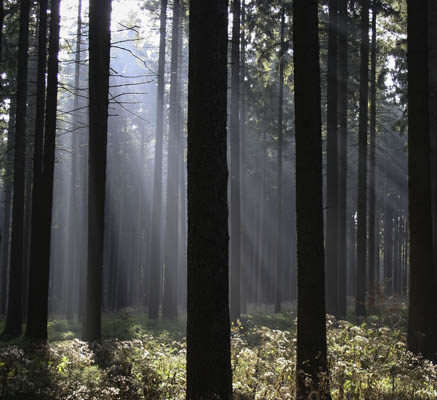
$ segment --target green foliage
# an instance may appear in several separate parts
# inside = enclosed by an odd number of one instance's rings
[[[89,345],[77,339],[69,339],[78,329],[78,325],[60,321],[52,321],[49,325],[50,337],[56,339],[47,346],[34,348],[24,341],[0,346],[0,397],[11,399],[170,399],[185,399],[185,360],[186,352],[183,323],[159,322],[152,323],[141,317],[125,313],[104,319],[104,342]],[[385,311],[359,324],[327,318],[330,375],[330,382],[333,399],[397,399],[414,400],[436,399],[437,394],[437,368],[433,364],[414,355],[406,350],[404,327],[405,310],[391,307],[389,319]],[[296,335],[294,314],[247,316],[232,328],[232,358],[235,400],[272,399],[293,399],[295,388]]]

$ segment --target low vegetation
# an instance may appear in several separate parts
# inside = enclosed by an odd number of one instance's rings
[[[0,346],[0,399],[168,399],[175,400],[184,398],[185,374],[185,358],[184,321],[152,323],[132,312],[127,313],[106,316],[104,323],[105,339],[99,344],[89,345],[76,338],[79,333],[79,324],[58,320],[51,321],[49,327],[50,345],[42,347],[34,347],[22,340]],[[328,317],[328,341],[331,391],[334,399],[437,399],[437,367],[431,363],[415,356],[406,350],[404,309],[399,308],[389,313],[381,313],[362,322],[339,321]],[[235,400],[270,399],[293,399],[295,387],[295,316],[291,313],[277,315],[263,314],[246,317],[232,328],[232,360],[234,375]]]

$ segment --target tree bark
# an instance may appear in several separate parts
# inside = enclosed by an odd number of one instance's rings
[[[360,55],[360,90],[359,113],[358,163],[358,183],[357,206],[357,256],[356,295],[355,312],[358,317],[362,317],[366,315],[366,272],[367,212],[367,158],[368,102],[368,72],[369,50],[369,40],[368,36],[369,26],[369,0],[361,0],[361,32]]]
[[[165,59],[167,4],[167,0],[161,0],[160,31],[159,60],[158,58],[158,81],[157,96],[156,117],[154,179],[153,188],[152,221],[151,254],[149,284],[148,309],[148,315],[149,319],[155,320],[159,317],[160,294],[161,258],[161,226],[162,220],[161,216],[162,212],[162,164],[163,142],[163,129],[164,97]]]
[[[103,265],[104,224],[107,142],[108,104],[110,53],[110,28],[111,0],[90,0],[89,19],[89,168],[88,199],[88,254],[86,292],[86,312],[84,324],[83,336],[86,341],[100,340],[101,334],[102,273]]]
[[[338,69],[339,91],[339,115],[340,129],[339,142],[338,195],[338,262],[338,318],[346,318],[347,298],[347,193],[347,181],[348,159],[347,154],[348,132],[348,38],[349,32],[348,25],[347,0],[339,0],[339,35],[338,42],[339,62]]]
[[[200,0],[190,0],[189,33],[189,77],[188,100],[188,293],[187,316],[187,400],[215,399],[226,400],[232,399],[232,376],[230,356],[229,279],[229,250],[227,192],[228,169],[227,164],[226,104],[227,94],[227,48],[228,4],[226,0],[211,2]]]
[[[409,112],[408,131],[409,156],[408,167],[409,195],[410,260],[410,278],[408,328],[407,345],[409,350],[415,353],[421,353],[424,357],[433,361],[437,361],[436,308],[431,306],[436,303],[436,275],[433,260],[432,224],[431,187],[430,134],[429,96],[430,92],[429,81],[430,74],[429,70],[428,5],[433,2],[423,1],[419,2],[408,0],[407,4],[408,16],[408,77],[409,87],[415,89],[408,92],[408,108]]]
[[[30,0],[22,0],[20,3],[20,16],[19,39],[17,74],[15,132],[14,137],[15,144],[14,149],[13,197],[12,208],[12,221],[11,244],[10,266],[8,300],[6,323],[2,336],[6,338],[21,335],[22,313],[22,293],[21,286],[23,263],[23,232],[24,212],[25,148],[27,101],[27,86],[29,35],[29,24]]]
[[[34,142],[33,165],[32,211],[31,224],[30,264],[29,277],[29,294],[28,313],[26,331],[26,336],[30,337],[37,336],[38,330],[34,323],[35,319],[35,314],[39,312],[38,305],[33,303],[42,284],[42,277],[39,272],[42,248],[41,243],[41,201],[43,157],[44,128],[46,83],[47,55],[47,11],[48,3],[46,0],[42,0],[39,5],[38,59],[37,66],[37,85]]]
[[[83,187],[80,180],[80,134],[83,134],[82,129],[83,122],[81,116],[81,111],[80,90],[79,86],[81,81],[81,51],[82,29],[82,0],[78,0],[77,26],[75,54],[74,83],[73,118],[73,128],[75,131],[73,135],[72,153],[72,203],[70,206],[70,220],[72,232],[71,245],[72,250],[70,253],[71,260],[68,272],[68,280],[66,294],[67,299],[66,304],[66,317],[69,321],[73,318],[74,310],[73,303],[74,294],[73,292],[74,288],[78,288],[79,276],[81,272],[80,263],[81,259],[79,255],[81,254],[81,231],[84,227],[80,223],[83,209],[80,205],[80,198],[79,193]]]
[[[372,5],[372,31],[371,54],[371,65],[370,100],[370,143],[369,166],[369,225],[368,270],[369,283],[368,288],[368,305],[370,310],[374,309],[375,303],[375,257],[376,253],[375,244],[375,229],[376,207],[376,183],[375,179],[376,145],[376,49],[376,31],[377,9],[378,0],[373,0]]]
[[[277,256],[276,261],[275,300],[275,313],[281,312],[281,306],[283,294],[282,292],[283,272],[282,265],[283,261],[282,244],[282,238],[283,234],[282,229],[282,195],[283,191],[282,184],[282,180],[283,173],[282,169],[283,159],[283,114],[284,84],[284,58],[285,48],[284,44],[285,28],[285,7],[282,6],[281,14],[280,33],[279,73],[279,83],[278,114],[278,157],[277,161],[278,165],[277,178],[277,184],[278,188],[277,195],[277,214],[276,251]]]
[[[240,65],[241,7],[240,0],[233,0],[232,5],[233,21],[231,51],[231,93],[230,116],[230,185],[231,195],[230,214],[231,230],[230,234],[231,242],[230,246],[231,252],[231,290],[230,303],[231,319],[234,321],[240,318],[241,310],[241,220],[240,197]]]
[[[8,135],[7,140],[5,173],[4,184],[4,211],[3,234],[1,240],[2,250],[1,267],[2,265],[1,278],[1,293],[0,314],[6,315],[8,282],[8,274],[10,258],[11,225],[12,187],[13,162],[14,152],[14,138],[15,122],[16,102],[14,97],[11,101],[8,126]]]
[[[338,35],[339,28],[338,19],[338,0],[329,0],[329,19],[328,42],[328,76],[327,99],[327,192],[326,206],[326,252],[325,256],[326,270],[326,306],[328,314],[338,315],[338,304],[337,300],[338,292],[338,268],[337,264],[338,254],[338,219],[337,215],[338,205],[338,145],[337,112],[338,105],[337,98],[337,91],[338,85],[337,81]]]
[[[246,145],[247,141],[246,134],[246,124],[247,114],[245,77],[246,73],[246,52],[247,42],[245,30],[246,16],[246,5],[245,0],[242,0],[241,5],[241,38],[240,42],[241,46],[240,51],[240,140],[240,169],[241,191],[241,219],[240,223],[242,235],[241,238],[241,272],[242,276],[241,283],[241,292],[240,301],[242,314],[247,314],[247,306],[249,301],[251,290],[251,274],[249,266],[251,263],[250,256],[251,258],[250,242],[254,240],[249,237],[250,227],[251,225],[248,219],[249,208],[247,191],[248,189],[247,180],[247,152]]]
[[[241,25],[240,21],[241,11],[241,7],[240,0],[233,0],[232,7],[233,20],[232,25],[231,64],[231,99],[230,144],[231,149],[230,170],[231,192],[231,204],[230,208],[231,220],[231,319],[234,321],[240,318],[241,310],[241,222],[240,195],[240,47]]]
[[[386,297],[390,297],[393,292],[392,290],[393,284],[393,220],[391,187],[388,175],[388,160],[386,160],[385,173],[385,180],[384,213],[384,292]]]
[[[32,260],[33,274],[31,278],[29,294],[29,315],[26,335],[35,341],[47,342],[48,299],[49,291],[52,211],[56,138],[57,102],[58,78],[58,65],[60,18],[60,0],[51,0],[48,70],[44,144],[43,154],[44,152],[41,186],[38,203],[41,216],[39,238],[37,244],[41,247],[38,254],[39,258]]]
[[[430,80],[430,101],[429,105],[430,115],[431,149],[431,180],[432,202],[433,224],[433,236],[434,258],[434,265],[437,266],[437,83],[435,78],[435,74],[437,70],[437,3],[430,1],[429,3],[429,58]]]
[[[180,135],[179,114],[180,112],[178,91],[179,32],[180,4],[180,0],[174,0],[173,7],[172,41],[171,60],[170,95],[169,124],[168,156],[167,179],[166,224],[165,237],[165,260],[163,306],[163,318],[172,319],[177,319],[177,267],[178,263],[177,254],[179,236],[178,231],[179,181],[179,157]]]
[[[293,37],[294,51],[296,162],[296,209],[298,277],[297,334],[296,396],[297,400],[307,400],[315,390],[320,399],[330,399],[327,359],[325,307],[324,241],[323,233],[322,158],[319,49],[318,28],[318,2],[314,0],[295,0],[293,4]],[[310,385],[306,385],[307,377],[311,380]]]

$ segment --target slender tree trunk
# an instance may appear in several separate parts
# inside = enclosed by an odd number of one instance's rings
[[[23,238],[23,262],[22,285],[22,292],[23,320],[27,319],[28,305],[29,277],[30,253],[31,227],[32,203],[32,183],[33,141],[34,131],[32,127],[34,120],[29,118],[27,122],[27,126],[31,125],[27,130],[25,165],[25,192]],[[28,104],[28,115],[35,115],[36,104],[33,101]],[[36,82],[35,73],[34,76],[29,78],[29,82]],[[32,96],[35,97],[35,91],[29,91],[28,97]],[[36,70],[35,65],[32,70]]]
[[[16,102],[13,97],[11,101],[8,126],[8,130],[7,149],[4,184],[5,188],[4,201],[4,206],[5,210],[4,215],[4,220],[2,240],[2,253],[1,292],[1,297],[0,312],[3,316],[6,313],[8,280],[8,273],[10,258],[11,226],[12,186],[13,182],[12,177],[13,171],[14,141]]]
[[[233,21],[231,55],[231,94],[230,117],[230,181],[231,198],[230,213],[231,231],[230,233],[231,243],[230,247],[231,251],[231,290],[230,303],[231,319],[234,321],[240,318],[241,308],[241,219],[240,196],[240,47],[241,25],[240,21],[241,9],[240,0],[233,0],[232,5]]]
[[[284,55],[285,49],[284,45],[285,27],[285,7],[282,6],[281,14],[280,33],[279,73],[279,88],[278,111],[278,157],[277,161],[278,165],[277,178],[277,184],[278,188],[277,197],[277,216],[276,249],[277,261],[276,265],[275,298],[275,313],[281,312],[281,305],[283,296],[282,289],[283,276],[282,265],[283,261],[282,252],[282,238],[283,234],[282,229],[282,194],[283,190],[282,185],[282,177],[283,173],[282,169],[283,157],[283,123],[284,73]]]
[[[109,74],[110,60],[110,28],[111,0],[90,0],[89,19],[89,162],[88,205],[88,254],[86,292],[86,311],[83,335],[85,340],[90,341],[99,340],[101,336],[102,271],[103,265],[104,221],[105,199],[106,164]]]
[[[81,132],[83,123],[82,118],[80,118],[81,112],[80,90],[81,56],[82,24],[82,0],[78,1],[77,27],[75,53],[74,83],[73,116],[73,128],[75,131],[73,134],[72,153],[72,203],[70,206],[70,217],[71,231],[70,246],[72,250],[70,253],[70,261],[67,273],[67,306],[66,319],[72,319],[74,311],[73,306],[73,289],[76,285],[77,277],[80,273],[80,259],[79,255],[81,250],[79,246],[82,226],[79,225],[79,219],[77,214],[82,212],[80,207],[78,212],[79,202],[79,192],[82,188],[80,182],[79,175],[80,159],[80,140],[79,136]]]
[[[258,306],[264,301],[264,283],[263,279],[264,275],[266,251],[266,219],[265,215],[266,207],[266,152],[266,130],[264,129],[262,136],[262,140],[259,149],[259,160],[258,164],[260,172],[259,173],[259,194],[258,198],[260,199],[258,228],[257,245],[255,250],[258,254],[256,269],[257,268],[256,278],[257,276],[256,285],[256,302]]]
[[[385,170],[386,178],[385,176],[386,181],[385,186],[386,188],[384,200],[384,288],[385,296],[389,298],[392,294],[393,280],[393,254],[392,250],[393,238],[393,223],[392,206],[391,201],[392,197],[390,192],[391,190],[391,185],[389,183],[388,170],[387,159],[386,164]]]
[[[326,267],[326,304],[327,312],[334,315],[338,315],[338,270],[337,262],[338,254],[338,219],[337,215],[338,205],[338,144],[337,121],[337,110],[338,106],[337,97],[337,90],[338,86],[337,82],[338,26],[338,0],[329,0],[328,59],[327,116],[327,172],[326,229],[326,253],[325,257]]]
[[[2,0],[0,0],[0,65],[2,61],[2,52],[3,34],[3,27],[5,14],[4,9],[4,1]]]
[[[348,163],[347,158],[348,126],[348,56],[348,36],[349,32],[348,27],[347,0],[339,0],[339,31],[338,44],[339,60],[338,69],[339,91],[338,97],[339,101],[339,120],[340,124],[339,147],[338,184],[338,233],[338,301],[338,315],[341,319],[346,317],[347,299],[347,208],[347,167]]]
[[[371,311],[375,305],[375,227],[376,205],[375,171],[376,153],[376,30],[377,8],[377,0],[373,0],[372,5],[372,31],[371,54],[371,71],[370,94],[370,143],[369,166],[369,221],[368,268],[369,272],[368,299],[368,306]]]
[[[180,123],[181,135],[181,140],[179,156],[179,172],[180,176],[179,183],[180,196],[179,213],[179,224],[180,244],[180,248],[178,260],[179,266],[179,273],[180,279],[178,279],[180,290],[180,304],[184,307],[186,307],[186,282],[187,256],[186,251],[187,247],[186,234],[187,229],[186,226],[186,184],[185,171],[186,171],[184,138],[183,131],[184,122],[183,119],[183,114],[181,111],[181,119]]]
[[[78,220],[78,225],[81,229],[78,238],[79,242],[78,246],[81,250],[78,256],[79,259],[78,264],[79,267],[78,276],[77,302],[78,316],[79,321],[84,321],[85,317],[86,301],[86,297],[84,294],[86,290],[87,262],[88,258],[87,250],[88,242],[88,184],[89,168],[88,161],[89,149],[88,145],[89,129],[88,123],[89,119],[89,110],[88,103],[84,106],[82,101],[82,107],[83,113],[81,117],[81,121],[82,129],[78,132],[79,140],[79,158],[78,179],[79,183],[78,198],[78,206],[81,210]],[[89,98],[89,88],[86,88],[85,93],[86,97]]]
[[[151,256],[149,284],[148,311],[148,315],[149,319],[157,319],[159,315],[160,295],[161,257],[161,250],[162,196],[162,165],[163,143],[163,129],[164,97],[165,59],[167,4],[167,0],[161,0],[160,31],[160,38],[158,68],[158,85],[157,92],[155,153],[152,216]]]
[[[2,337],[18,336],[21,334],[22,314],[22,292],[21,287],[23,264],[23,240],[25,167],[25,148],[27,101],[27,85],[29,34],[29,24],[30,0],[22,0],[20,3],[20,17],[19,40],[17,73],[16,106],[14,161],[13,188],[12,219],[11,246],[11,255],[9,280],[8,303],[6,322]]]
[[[381,238],[381,224],[380,201],[378,200],[376,201],[375,220],[375,252],[376,250],[375,259],[375,302],[380,299],[381,293],[381,281],[380,277],[381,271],[380,248]]]
[[[227,184],[228,177],[227,158],[226,108],[227,90],[227,27],[228,1],[207,2],[203,0],[190,0],[189,39],[188,135],[188,287],[187,322],[187,400],[215,399],[232,400],[232,376],[230,354],[229,275]]]
[[[358,159],[358,183],[357,206],[357,279],[356,283],[357,288],[355,308],[355,312],[358,317],[362,317],[366,315],[366,265],[367,219],[367,150],[368,102],[368,71],[369,49],[369,40],[368,36],[369,26],[369,0],[361,0],[361,32],[360,55],[360,97],[359,120]]]
[[[186,294],[187,262],[187,241],[186,235],[187,231],[186,220],[186,184],[185,139],[184,130],[185,126],[184,109],[185,100],[183,72],[183,62],[185,54],[184,49],[184,24],[186,20],[186,10],[183,3],[181,5],[181,19],[179,35],[179,68],[178,72],[179,76],[178,85],[178,101],[179,111],[178,115],[179,119],[179,135],[180,139],[178,152],[179,168],[179,232],[178,267],[178,303],[185,312],[186,309]]]
[[[348,268],[348,273],[349,278],[348,292],[350,296],[354,297],[356,293],[356,273],[357,265],[356,244],[356,240],[357,234],[356,230],[355,213],[356,210],[349,210],[348,225],[348,232],[349,230],[348,239],[348,258],[347,262]]]
[[[429,93],[429,72],[428,3],[433,6],[432,2],[423,1],[419,3],[407,0],[408,12],[408,77],[409,87],[415,89],[408,92],[409,121],[408,130],[409,155],[408,170],[409,194],[410,261],[410,277],[408,331],[407,341],[409,350],[415,353],[421,353],[424,357],[433,361],[437,361],[436,308],[429,305],[436,303],[436,275],[433,260],[432,224],[431,185]]]
[[[297,232],[298,284],[297,336],[297,370],[296,396],[297,400],[307,400],[315,390],[320,399],[330,399],[329,378],[322,379],[320,374],[328,374],[325,311],[324,241],[323,234],[322,159],[319,52],[318,25],[318,2],[314,0],[295,0],[293,4],[294,17],[293,24],[294,63],[295,71],[295,118],[296,140],[296,200]],[[311,382],[307,386],[307,377]]]
[[[247,305],[249,300],[251,288],[250,282],[251,280],[249,264],[251,266],[250,254],[251,256],[250,245],[251,238],[250,233],[248,215],[249,210],[247,189],[248,191],[247,178],[247,154],[246,145],[247,141],[246,134],[246,122],[247,116],[245,78],[246,72],[246,50],[247,42],[245,30],[246,16],[246,7],[245,0],[241,1],[241,26],[244,28],[241,30],[240,67],[240,147],[241,201],[241,219],[240,223],[242,235],[241,240],[241,267],[242,271],[240,304],[241,302],[241,313],[247,314]]]
[[[179,195],[179,160],[180,132],[179,126],[180,100],[178,93],[179,31],[180,9],[180,4],[179,0],[174,0],[173,9],[172,41],[171,62],[170,95],[168,155],[167,180],[166,220],[164,290],[163,297],[163,318],[176,319],[178,314],[177,305],[177,271],[178,261],[177,257],[178,253],[178,225],[179,219],[178,215]]]

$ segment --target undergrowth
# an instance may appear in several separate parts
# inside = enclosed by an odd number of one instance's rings
[[[0,399],[131,399],[172,400],[185,399],[185,358],[184,321],[151,323],[132,312],[107,316],[104,320],[104,336],[102,343],[89,345],[76,338],[80,332],[80,324],[58,320],[49,323],[50,343],[46,346],[36,348],[22,340],[0,346]],[[404,327],[399,321],[404,318],[404,309],[390,310],[397,315],[382,319],[379,314],[364,321],[346,322],[328,318],[328,359],[331,377],[330,382],[333,399],[378,399],[421,400],[437,398],[437,368],[432,363],[415,356],[406,350]],[[293,399],[295,388],[295,320],[293,314],[247,316],[232,328],[232,359],[235,400],[272,399]]]

